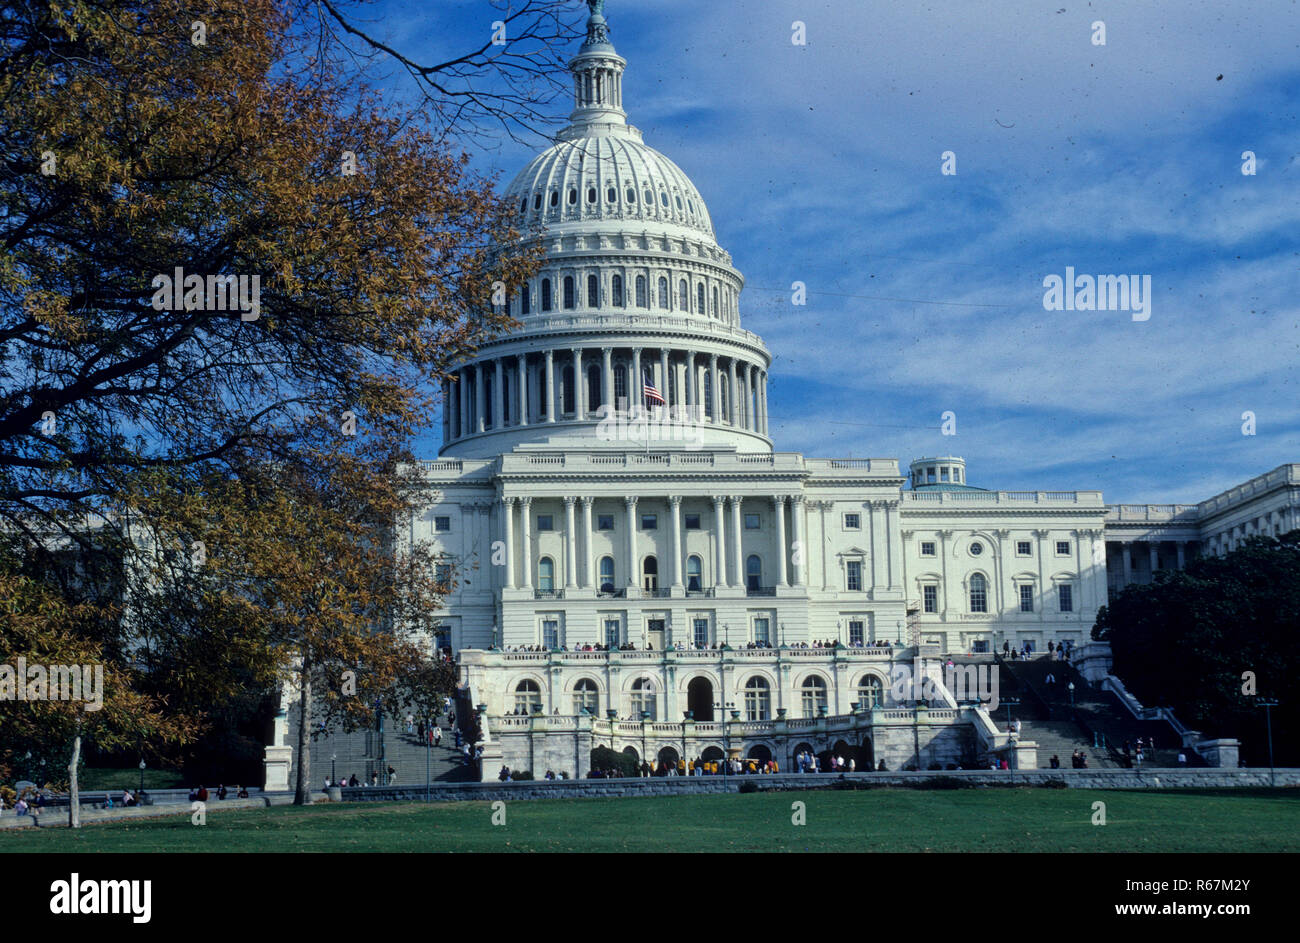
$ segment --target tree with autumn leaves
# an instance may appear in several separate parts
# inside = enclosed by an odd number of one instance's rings
[[[313,3],[270,0],[92,0],[68,5],[0,2],[0,205],[0,344],[0,544],[4,654],[64,651],[104,663],[124,706],[90,725],[101,747],[146,735],[156,748],[193,739],[223,702],[251,688],[292,682],[308,718],[323,715],[349,725],[367,722],[373,703],[396,699],[422,666],[421,638],[440,591],[427,549],[399,546],[393,530],[411,517],[420,489],[399,472],[411,440],[433,417],[436,392],[455,364],[512,322],[492,301],[494,285],[519,285],[540,259],[525,249],[492,185],[445,145],[457,109],[452,91],[432,130],[341,72],[321,29],[356,38],[341,3],[313,20]],[[113,594],[83,596],[84,582],[55,579],[69,551],[79,560],[118,560],[126,576]],[[257,290],[256,304],[236,311],[211,290],[229,277]],[[0,702],[0,722],[40,734],[31,706]],[[306,731],[300,735],[300,801],[305,801]],[[358,693],[343,694],[339,678],[354,670]],[[471,97],[488,115],[495,99],[478,89]],[[420,73],[436,95],[438,70]],[[159,291],[170,277],[187,291]],[[152,725],[124,722],[133,711]]]

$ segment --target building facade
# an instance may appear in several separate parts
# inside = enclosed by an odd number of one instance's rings
[[[504,194],[523,228],[545,247],[545,262],[531,282],[511,289],[507,303],[520,328],[483,346],[444,387],[443,446],[437,459],[420,463],[428,501],[403,538],[435,544],[449,587],[436,644],[457,655],[470,701],[482,711],[488,776],[497,765],[584,775],[592,746],[606,745],[650,760],[738,755],[775,758],[784,770],[801,750],[850,752],[859,763],[930,766],[1016,756],[1017,745],[976,705],[938,683],[923,704],[893,681],[920,656],[1084,644],[1109,591],[1205,552],[1221,552],[1251,533],[1279,533],[1300,525],[1300,465],[1288,465],[1197,506],[1107,507],[1100,491],[997,491],[973,485],[959,456],[922,457],[903,470],[894,458],[819,459],[774,449],[767,423],[769,351],[741,322],[742,276],[717,240],[704,199],[680,168],[645,143],[623,109],[623,71],[599,4],[593,4],[585,42],[571,64],[575,105],[567,128],[517,175]]]

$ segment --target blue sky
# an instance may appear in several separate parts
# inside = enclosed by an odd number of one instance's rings
[[[630,121],[692,177],[708,203],[719,239],[748,281],[740,303],[743,326],[762,334],[774,356],[769,397],[775,447],[819,457],[962,455],[973,484],[996,489],[1101,489],[1111,502],[1194,502],[1300,455],[1300,7],[1295,0],[1251,2],[929,2],[608,0],[606,13],[618,51],[629,61],[623,92]],[[376,7],[375,31],[428,58],[481,36],[499,15],[487,0],[389,1]],[[1071,265],[1078,273],[1151,275],[1154,295],[1150,320],[1136,323],[1127,312],[1044,311],[1042,279]],[[500,173],[503,188],[532,152],[504,140],[496,151],[475,151],[479,170]],[[790,285],[807,283],[808,305],[792,306]],[[957,415],[957,436],[940,435],[942,413]],[[956,153],[957,175],[941,175],[941,153]],[[795,20],[806,23],[807,46],[790,42]],[[1106,46],[1093,46],[1091,23],[1105,22]],[[1246,149],[1256,154],[1256,175],[1240,173]],[[1256,414],[1256,436],[1241,434],[1245,411]]]

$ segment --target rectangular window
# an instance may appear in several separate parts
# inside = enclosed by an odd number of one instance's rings
[[[938,613],[937,597],[938,589],[937,585],[929,584],[922,587],[923,591],[923,610],[927,613]]]
[[[435,516],[434,521],[434,533],[444,533],[450,531],[450,516]]]
[[[607,619],[605,623],[605,643],[608,648],[615,648],[619,645],[620,635],[620,620],[616,619]]]
[[[864,622],[861,620],[849,620],[849,644],[853,646],[860,646],[864,644]]]
[[[538,531],[553,531],[553,515],[538,515],[537,520],[537,527]]]
[[[686,530],[699,530],[701,527],[701,515],[697,513],[688,513],[684,515],[684,525]]]
[[[1069,556],[1071,551],[1069,541],[1056,541],[1056,554],[1059,556]]]
[[[604,531],[612,531],[614,528],[614,515],[597,515],[597,530]]]
[[[926,557],[932,557],[936,556],[936,544],[932,541],[923,541],[920,545],[920,555]]]
[[[1034,612],[1034,589],[1032,585],[1021,585],[1019,588],[1020,612]]]
[[[859,530],[861,526],[860,514],[856,513],[845,513],[843,517],[843,526],[845,530]]]
[[[754,621],[754,639],[757,644],[770,644],[770,623],[768,618],[764,617],[757,617]]]
[[[744,516],[744,520],[745,528],[749,530],[760,529],[760,515],[756,513],[746,513]]]
[[[448,564],[435,564],[435,578],[439,586],[449,586],[452,578],[452,567]]]
[[[559,647],[559,643],[558,620],[544,620],[542,625],[543,631],[543,646],[548,649],[554,649]]]
[[[657,514],[641,514],[641,530],[653,530],[657,529]]]
[[[708,647],[709,641],[709,620],[706,618],[696,618],[693,622],[693,640],[695,647],[700,649]]]
[[[1072,597],[1072,586],[1069,584],[1061,584],[1057,586],[1059,611],[1064,612],[1073,612]]]
[[[859,561],[848,561],[846,575],[846,588],[850,591],[862,591],[862,563]]]
[[[1018,556],[1027,557],[1032,555],[1032,543],[1029,541],[1016,541],[1016,552]]]
[[[972,650],[974,654],[985,654],[989,652],[989,641],[985,639],[974,640]]]

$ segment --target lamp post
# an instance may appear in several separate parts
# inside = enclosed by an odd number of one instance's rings
[[[140,771],[139,788],[139,793],[143,793],[144,788],[143,781],[143,777],[146,766],[146,761],[142,758],[138,765]]]
[[[647,750],[647,730],[650,714],[648,710],[641,710],[641,717],[642,739],[643,743],[642,758],[643,766],[648,767]]]
[[[1279,705],[1279,701],[1275,699],[1263,699],[1257,702],[1257,706],[1264,708],[1266,713],[1266,722],[1270,772],[1270,787],[1275,786],[1275,776],[1273,752],[1271,732],[1271,708]]]
[[[337,785],[336,768],[337,753],[331,753],[331,775],[330,779],[331,785]]]
[[[1069,693],[1070,703],[1071,708],[1075,707],[1074,706],[1074,696],[1075,686],[1072,680],[1071,682],[1068,683],[1067,688]]]
[[[431,754],[432,732],[432,724],[433,718],[430,718],[426,709],[426,715],[424,727],[424,737],[426,748],[426,802],[429,802],[431,797]]]

